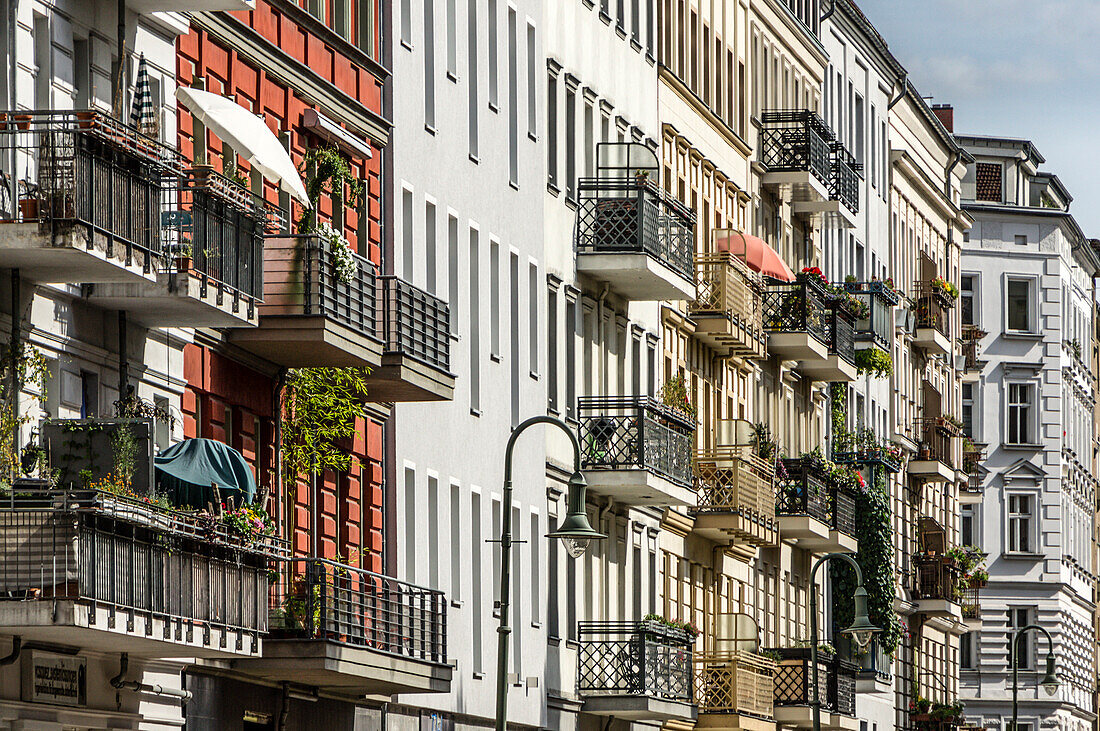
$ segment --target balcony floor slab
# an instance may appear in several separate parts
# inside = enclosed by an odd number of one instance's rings
[[[201,275],[187,272],[161,272],[156,282],[94,284],[88,301],[104,308],[126,311],[130,320],[145,327],[255,327],[258,322],[257,305],[246,297],[235,295],[234,291],[211,280],[204,287]]]
[[[52,238],[50,233],[41,229],[38,223],[0,223],[0,269],[19,269],[22,277],[38,283],[52,284],[117,282],[124,283],[156,283],[156,274],[151,262],[146,262],[146,254],[135,250],[130,262],[126,262],[126,246],[116,241],[108,254],[107,238],[101,233],[90,234],[87,227],[77,224],[60,225]]]
[[[948,337],[935,328],[925,327],[918,327],[915,331],[913,339],[913,343],[918,347],[922,348],[930,354],[945,356],[951,355],[951,343]]]
[[[781,515],[776,517],[779,523],[779,531],[781,539],[792,543],[799,548],[816,553],[822,553],[835,551],[844,552],[855,552],[859,546],[855,538],[835,529],[830,529],[827,524],[816,518],[806,515]]]
[[[831,382],[853,382],[857,379],[858,373],[855,365],[835,354],[830,354],[823,360],[816,360],[800,361],[797,368],[805,375],[816,381]]]
[[[797,360],[802,362],[800,366],[815,361],[825,361],[829,356],[827,345],[806,332],[770,332],[768,336],[768,352],[777,356],[784,360]]]
[[[696,502],[696,493],[691,487],[682,485],[646,469],[585,469],[584,474],[590,493],[615,497],[616,502],[632,505],[653,506],[694,506]]]
[[[955,478],[955,472],[952,468],[938,460],[932,459],[925,460],[910,460],[907,466],[907,474],[911,477],[919,477],[924,479],[929,482],[952,482]]]
[[[126,652],[137,657],[167,658],[174,657],[231,658],[260,655],[261,641],[256,633],[211,627],[207,633],[202,624],[150,616],[140,611],[131,612],[102,606],[93,607],[86,603],[67,600],[49,601],[0,601],[0,624],[7,634],[22,636],[24,642],[37,642],[66,645],[110,653]]]
[[[776,706],[775,711],[776,723],[784,727],[800,729],[813,729],[813,712],[812,707],[808,706]],[[859,731],[859,720],[842,714],[822,710],[820,714],[821,728],[830,731]]]
[[[783,200],[801,204],[829,202],[830,194],[826,185],[807,169],[800,171],[770,171],[763,174],[761,178],[761,185],[775,190]]]
[[[452,666],[408,658],[364,647],[347,645],[333,641],[300,639],[268,639],[264,641],[262,657],[234,662],[232,667],[242,673],[278,682],[288,681],[317,687],[331,693],[353,697],[373,696],[386,697],[402,693],[445,693],[451,689]]]
[[[775,731],[776,725],[773,720],[759,718],[742,714],[710,713],[699,713],[695,728],[710,731]]]
[[[696,706],[686,701],[659,698],[643,695],[601,695],[587,697],[581,709],[582,713],[603,716],[612,716],[618,719],[633,721],[664,721],[671,720],[692,721],[696,719]]]
[[[415,358],[399,353],[384,353],[381,358],[381,365],[373,370],[367,377],[367,398],[374,402],[410,402],[449,401],[453,399],[455,375],[439,369]]]
[[[854,228],[858,223],[857,214],[853,214],[840,200],[827,199],[822,201],[808,201],[796,202],[792,204],[792,212],[814,219],[820,220],[821,225],[844,228]]]
[[[694,518],[693,532],[717,543],[734,544],[746,544],[752,546],[775,545],[778,540],[778,532],[774,525],[768,526],[738,513],[730,512],[709,511],[697,513]]]
[[[577,271],[598,280],[608,283],[611,289],[628,301],[674,301],[695,299],[695,283],[648,254],[628,252],[617,253],[583,253],[578,255],[576,265]]]
[[[381,365],[383,345],[380,341],[362,334],[335,321],[319,315],[264,315],[262,305],[258,328],[236,329],[230,332],[229,341],[276,364],[288,367],[365,367],[376,368]]]

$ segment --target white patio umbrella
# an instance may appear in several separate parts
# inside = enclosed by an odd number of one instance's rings
[[[198,121],[245,158],[267,178],[307,207],[311,207],[311,202],[293,161],[278,139],[262,119],[231,99],[206,91],[180,86],[176,92],[176,96]]]

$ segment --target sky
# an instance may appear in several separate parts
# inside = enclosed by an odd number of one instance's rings
[[[920,93],[934,103],[952,104],[955,109],[955,131],[962,134],[997,135],[1030,139],[1047,160],[1041,169],[1057,174],[1075,199],[1070,208],[1087,236],[1100,238],[1100,2],[1094,0],[924,0],[916,3],[893,0],[856,0],[873,25],[878,29]]]

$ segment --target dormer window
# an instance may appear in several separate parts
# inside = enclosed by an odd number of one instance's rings
[[[997,163],[986,163],[980,162],[975,164],[976,194],[976,200],[981,201],[1001,203],[1003,199],[1002,194],[1002,166]]]

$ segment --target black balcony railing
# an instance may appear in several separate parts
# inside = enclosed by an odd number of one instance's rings
[[[578,626],[578,656],[577,693],[581,696],[604,695],[632,695],[691,702],[693,697],[692,646],[694,639],[684,631],[652,620],[638,622],[580,622]]]
[[[272,630],[275,635],[329,641],[391,655],[438,664],[447,663],[447,601],[442,591],[425,588],[356,567],[318,558],[298,558],[284,562],[270,604]]]
[[[760,137],[761,161],[770,171],[791,172],[809,172],[827,189],[831,188],[833,171],[831,147],[835,137],[823,119],[815,112],[808,110],[785,110],[781,111],[767,111],[762,114]]]
[[[957,593],[958,599],[961,605],[962,615],[964,619],[977,620],[981,618],[980,595],[980,590],[979,586],[973,583],[969,583],[963,586],[960,586]]]
[[[826,307],[824,291],[810,282],[796,282],[788,284],[774,284],[764,293],[764,329],[769,332],[786,333],[806,333],[828,346],[831,341],[831,310]]]
[[[42,228],[55,233],[70,225],[81,225],[88,233],[86,246],[92,247],[97,236],[104,239],[108,255],[115,256],[115,246],[125,247],[125,262],[140,265],[148,272],[154,270],[162,250],[161,213],[163,202],[177,186],[183,159],[174,150],[99,111],[0,111],[0,187],[10,191],[11,153],[15,153],[19,193],[19,216],[24,221],[37,221]],[[9,192],[0,193],[5,219],[17,218]]]
[[[769,651],[780,658],[775,677],[775,706],[807,706],[813,704],[813,668],[810,648],[786,648]],[[818,652],[818,681],[821,685],[818,695],[822,710],[855,717],[855,679],[858,668],[855,664],[832,655]]]
[[[687,280],[693,280],[693,264],[695,215],[690,209],[665,194],[650,181],[624,178],[582,178],[578,184],[579,202],[576,231],[576,249],[579,254],[644,253],[662,263]]]
[[[980,359],[980,340],[988,334],[973,324],[963,324],[961,328],[962,353],[964,357],[964,371],[969,372],[980,372],[984,367],[987,361]]]
[[[780,516],[808,516],[823,522],[829,527],[850,536],[855,536],[855,498],[845,491],[827,487],[822,473],[813,466],[808,458],[783,459],[787,478],[778,485],[777,491],[776,514]]]
[[[374,265],[366,258],[353,253],[354,269],[342,278],[328,244],[316,235],[300,236],[298,244],[301,267],[298,272],[288,272],[287,277],[301,276],[301,288],[304,295],[303,308],[305,315],[320,315],[337,322],[375,340],[383,340],[378,301],[378,279]]]
[[[930,328],[934,329],[946,337],[951,338],[951,320],[950,313],[952,302],[948,296],[927,284],[923,284],[918,287],[915,309],[916,327],[921,328]]]
[[[925,554],[913,555],[912,560],[914,575],[913,591],[915,599],[945,600],[958,603],[961,597],[960,578],[960,571],[954,560],[941,554]]]
[[[892,656],[886,652],[879,641],[873,638],[868,646],[862,651],[856,650],[852,641],[846,635],[836,638],[837,649],[839,656],[843,658],[850,658],[852,663],[856,665],[858,676],[877,679],[881,681],[889,681],[892,676]]]
[[[380,276],[385,327],[385,347],[387,352],[393,352],[414,358],[443,371],[449,372],[449,349],[450,345],[449,322],[449,309],[447,303],[396,276]]]
[[[22,488],[0,500],[0,600],[68,601],[132,611],[164,623],[164,635],[155,639],[189,641],[206,626],[228,630],[264,632],[267,628],[268,559],[275,539],[250,543],[202,520],[140,502],[94,491],[30,490]]]
[[[832,451],[832,460],[838,464],[859,465],[877,465],[891,473],[896,473],[900,470],[902,462],[902,450],[896,443],[879,439],[870,428],[859,431],[833,434]]]
[[[957,436],[957,431],[953,425],[942,417],[929,417],[916,420],[918,449],[915,459],[920,460],[934,460],[954,469],[953,439]]]
[[[862,300],[868,305],[867,316],[855,321],[855,337],[857,341],[870,341],[889,352],[894,339],[894,330],[892,310],[899,302],[899,297],[893,288],[882,282],[873,281],[869,282],[849,282],[844,285],[848,292]]]
[[[854,319],[839,305],[833,304],[827,311],[829,346],[830,355],[836,355],[847,362],[854,365],[855,361],[855,328]]]
[[[831,145],[832,158],[831,163],[831,174],[830,195],[833,200],[838,200],[853,213],[858,213],[860,205],[859,190],[859,182],[861,178],[862,165],[856,162],[854,157],[840,141],[834,141]]]
[[[579,434],[582,451],[582,466],[586,469],[643,469],[660,475],[684,487],[692,485],[692,454],[694,425],[686,415],[665,406],[651,397],[582,397],[578,399]]]

